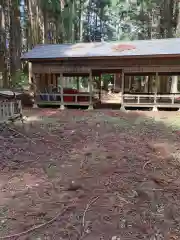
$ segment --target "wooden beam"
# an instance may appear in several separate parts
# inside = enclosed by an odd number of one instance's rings
[[[64,110],[65,109],[64,104],[64,95],[63,97],[64,89],[64,78],[63,73],[60,73],[60,78],[61,90],[60,88],[61,92],[60,90],[61,94],[61,101],[60,110]]]
[[[56,88],[57,87],[56,76],[57,75],[53,74],[53,87]]]
[[[154,73],[158,72],[160,73],[167,72],[171,73],[176,72],[180,72],[180,63],[179,65],[180,60],[172,62],[165,60],[161,62],[157,59],[151,60],[150,59],[146,60],[139,59],[138,62],[133,60],[133,59],[126,61],[122,61],[122,59],[115,59],[111,61],[110,62],[106,60],[96,60],[92,61],[92,60],[89,61],[77,60],[60,63],[49,62],[49,63],[43,62],[45,63],[33,63],[32,67],[34,73],[61,73],[69,75],[85,75],[89,74],[91,68],[92,70],[92,75],[96,75],[102,73],[115,73],[120,72],[120,69],[124,69],[124,73],[126,74],[141,73],[150,73],[148,72]]]
[[[101,80],[101,75],[98,76],[98,80],[99,92],[99,99],[101,102],[101,97],[102,93],[101,95],[102,91]]]
[[[125,110],[124,105],[124,95],[123,97],[124,93],[124,70],[122,70],[121,75],[121,110],[124,111]]]
[[[116,82],[117,74],[114,74],[114,90],[116,87]]]
[[[89,108],[87,109],[92,110],[93,108],[93,84],[92,71],[90,71],[89,76],[89,84],[90,98]]]
[[[129,76],[129,92],[131,88],[132,76]]]
[[[79,92],[80,88],[80,84],[79,77],[80,76],[76,77],[77,89]]]
[[[29,75],[29,84],[32,84],[33,74],[32,67],[32,63],[30,62],[28,63]]]
[[[40,82],[40,74],[34,74],[33,77],[33,85],[34,97],[34,101],[33,108],[37,108],[38,107],[37,104],[37,94],[39,90],[37,87],[38,86],[38,82]]]
[[[80,73],[84,74],[84,73],[88,74],[90,72],[90,68],[86,66],[83,66],[83,64],[75,66],[73,65],[63,65],[63,66],[59,64],[43,63],[39,64],[33,64],[33,72],[38,73],[55,73],[59,72],[65,74],[80,74]]]
[[[51,88],[51,74],[49,72],[47,75],[47,87],[49,91]]]
[[[152,110],[154,111],[158,111],[157,104],[157,93],[158,89],[157,89],[159,78],[158,72],[156,72],[155,86],[154,99],[154,105]]]
[[[45,74],[41,74],[40,83],[41,90],[44,91],[45,87]]]

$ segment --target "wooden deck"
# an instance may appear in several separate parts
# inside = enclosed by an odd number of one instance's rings
[[[157,106],[155,107],[179,108],[180,106],[180,94],[178,93],[174,93],[176,94],[124,94],[123,97],[123,103],[124,107],[152,107]]]
[[[101,101],[99,100],[97,94],[94,94],[92,99],[92,103],[93,105],[100,104],[117,104],[121,105],[122,101],[124,107],[138,107],[142,108],[146,107],[151,108],[155,107],[160,108],[180,108],[180,95],[179,93],[173,94],[141,94],[140,93],[136,94],[126,94],[122,95],[121,93],[103,93],[101,99]],[[61,94],[52,94],[45,93],[41,94],[36,95],[36,101],[38,106],[61,106],[62,104],[61,99],[64,99],[63,100],[63,105],[66,106],[90,106],[91,104],[90,94],[89,93],[83,94],[63,94],[62,98],[61,98]],[[85,101],[81,101],[82,97],[85,97]],[[68,96],[68,102],[66,99]]]
[[[62,94],[62,96],[61,98],[61,94],[56,94],[42,93],[36,95],[36,101],[37,105],[41,106],[46,105],[53,106],[51,105],[58,106],[62,105],[69,106],[78,106],[76,105],[83,106],[87,106],[91,105],[91,101],[94,104],[98,102],[99,101],[94,95],[92,99],[91,98],[89,93],[81,94],[83,93],[77,94]],[[63,103],[62,101],[63,98]]]

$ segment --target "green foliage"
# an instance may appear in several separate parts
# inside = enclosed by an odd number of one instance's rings
[[[41,0],[41,7],[43,10],[44,11],[51,12],[53,14],[60,14],[61,9],[60,2],[59,0]]]
[[[103,73],[102,78],[103,81],[108,83],[112,80],[113,76],[112,74],[104,74]]]
[[[19,68],[15,61],[20,59],[20,55],[14,56],[24,49],[26,50],[40,43],[68,43],[94,41],[100,41],[103,39],[108,41],[115,40],[130,40],[139,39],[162,38],[180,36],[180,23],[179,12],[180,6],[179,1],[161,0],[93,0],[13,0],[11,1],[0,1],[0,7],[6,14],[5,29],[1,25],[3,21],[0,21],[0,30],[4,31],[6,36],[3,40],[1,52],[5,52],[5,60],[9,61],[14,67],[13,72]],[[13,77],[12,82],[16,85],[21,85],[27,82],[27,76],[18,70]],[[11,75],[10,71],[13,67],[8,68],[8,64],[4,71],[4,75]],[[8,36],[13,39],[13,42],[17,51],[11,51],[11,40]],[[21,19],[21,30],[18,29],[18,24],[12,24],[18,22],[18,19]],[[19,38],[19,34],[23,35],[17,40],[13,38],[16,34]],[[8,40],[10,47],[7,49],[5,40]],[[108,81],[109,75],[103,77],[105,82]],[[22,44],[18,44],[19,39],[23,40]],[[23,8],[23,13],[19,11],[20,7]],[[11,24],[9,20],[11,17]]]
[[[23,88],[23,87],[28,85],[29,83],[29,79],[27,74],[26,74],[22,71],[16,71],[16,73],[14,77],[13,75],[12,82],[12,87],[15,88]]]
[[[114,77],[112,74],[103,74],[101,77],[101,81],[103,82],[103,86],[107,89],[108,89],[108,85],[111,81],[112,83],[112,81]]]

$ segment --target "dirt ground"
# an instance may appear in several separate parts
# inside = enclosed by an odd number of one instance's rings
[[[19,123],[1,127],[0,141],[0,239],[40,240],[45,239],[100,240],[104,239],[111,240],[129,240],[140,239],[159,240],[163,239],[172,240],[180,239],[180,116],[180,112],[124,112],[108,110],[89,111],[75,110],[54,110],[44,109],[42,110],[27,110],[23,113],[28,116],[24,125]]]

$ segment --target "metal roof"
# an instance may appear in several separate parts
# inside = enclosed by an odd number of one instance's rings
[[[172,38],[170,39],[166,39],[144,40],[139,40],[128,42],[94,42],[88,43],[66,44],[52,44],[38,45],[28,52],[23,55],[22,59],[26,60],[47,59],[59,59],[68,58],[105,57],[115,57],[142,56],[171,55],[180,55],[180,38]]]

